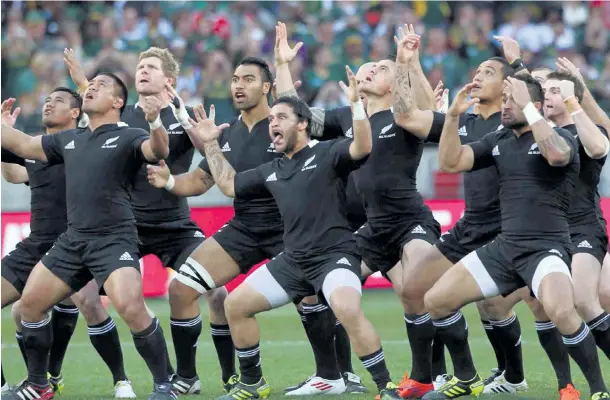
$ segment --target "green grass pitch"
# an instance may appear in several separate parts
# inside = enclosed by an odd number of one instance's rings
[[[299,382],[314,372],[313,356],[294,306],[286,306],[278,310],[262,314],[258,317],[261,327],[261,350],[263,371],[272,388],[272,398],[281,398],[285,387]],[[108,370],[89,342],[84,320],[81,316],[71,344],[67,352],[63,373],[66,386],[64,393],[57,399],[90,399],[113,398],[112,380]],[[365,291],[363,302],[365,313],[371,320],[381,336],[387,362],[394,380],[398,382],[411,363],[408,343],[400,304],[391,291],[386,290]],[[533,317],[524,304],[517,306],[523,332],[523,348],[526,377],[531,390],[517,397],[523,399],[558,399],[556,381],[550,363],[539,344],[534,327]],[[152,379],[144,363],[137,353],[127,327],[110,307],[111,313],[119,329],[128,374],[138,398],[146,399],[152,388]],[[203,384],[203,393],[196,398],[212,399],[222,394],[219,368],[215,352],[207,327],[207,319],[204,317],[204,329],[198,345],[198,372]],[[2,361],[6,377],[10,384],[15,384],[25,376],[25,367],[14,337],[14,328],[9,308],[2,311]],[[464,310],[469,324],[470,342],[477,368],[481,375],[486,376],[495,365],[495,359],[474,307],[470,306]],[[174,355],[169,326],[169,308],[167,300],[155,299],[147,302],[162,322],[172,360]],[[353,398],[373,398],[374,384],[354,354],[353,363],[356,371],[373,393],[369,395],[352,396]],[[590,398],[585,380],[576,365],[572,363],[572,370],[577,388],[581,391],[582,399]],[[606,382],[610,384],[610,362],[599,352]],[[493,395],[480,398],[515,399],[515,396]],[[202,312],[207,315],[207,307],[202,305]]]

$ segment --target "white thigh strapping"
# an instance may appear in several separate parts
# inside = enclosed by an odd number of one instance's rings
[[[278,308],[293,301],[291,298],[268,270],[267,265],[263,265],[245,279],[244,283],[248,284],[248,286],[262,294],[269,302],[272,308]]]
[[[344,268],[339,268],[333,270],[327,274],[323,282],[322,289],[323,294],[327,302],[330,303],[330,298],[333,291],[340,287],[350,287],[356,289],[361,295],[362,291],[362,284],[359,277],[351,270]]]
[[[460,261],[471,274],[477,283],[484,297],[487,298],[493,297],[501,294],[497,285],[489,273],[480,259],[476,251],[472,251],[461,260]]]
[[[566,263],[559,257],[555,255],[551,255],[541,260],[538,265],[532,279],[532,291],[537,299],[540,285],[544,277],[552,273],[557,273],[555,272],[564,273],[572,282],[570,271]]]

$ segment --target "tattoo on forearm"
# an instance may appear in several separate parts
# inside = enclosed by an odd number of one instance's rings
[[[311,132],[312,136],[317,137],[321,137],[323,136],[325,116],[325,110],[321,108],[313,107],[310,109],[312,113],[312,123]]]
[[[413,108],[413,98],[410,85],[409,68],[407,65],[397,65],[396,68],[393,84],[393,110],[394,114],[410,114]]]
[[[214,186],[215,182],[213,176],[209,174],[204,171],[202,176],[201,177],[201,181],[205,190],[207,190]]]
[[[277,95],[278,98],[285,97],[294,97],[298,98],[299,97],[296,89],[292,88],[292,89],[282,92],[278,92]]]
[[[220,147],[217,141],[204,144],[205,152],[211,170],[213,175],[213,178],[217,183],[222,184],[232,180],[236,174],[235,171],[223,155]]]
[[[547,138],[537,143],[539,148],[542,155],[546,158],[553,156],[560,158],[566,162],[570,158],[571,148],[565,140],[553,130],[553,134]]]

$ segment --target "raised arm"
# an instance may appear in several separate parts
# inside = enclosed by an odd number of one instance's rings
[[[501,36],[494,36],[494,39],[501,43],[504,56],[509,63],[511,67],[515,70],[515,75],[530,75],[530,73],[525,65],[521,59],[520,47],[518,43],[515,39],[509,37]]]
[[[353,140],[349,148],[350,157],[354,160],[359,160],[369,155],[372,149],[372,133],[370,123],[366,114],[362,101],[359,96],[356,78],[354,74],[348,66],[345,66],[349,84],[348,88],[341,80],[340,85],[351,104],[353,121]]]
[[[429,110],[423,110],[419,109],[416,103],[414,93],[410,79],[410,60],[415,56],[415,52],[419,45],[419,36],[412,33],[405,35],[406,25],[404,31],[401,27],[399,31],[400,38],[394,37],[397,47],[397,51],[394,80],[393,81],[393,109],[394,119],[397,124],[411,133],[421,138],[427,138],[433,123],[433,112]]]
[[[20,184],[28,182],[29,178],[26,168],[20,165],[5,162],[1,162],[1,170],[2,176],[7,182],[15,184]]]
[[[303,43],[299,42],[292,48],[288,45],[286,24],[279,22],[276,26],[276,38],[274,50],[274,59],[276,70],[276,84],[277,98],[284,97],[298,97],[289,68],[289,64],[296,56]]]
[[[571,115],[574,121],[578,134],[579,139],[582,144],[586,154],[593,159],[600,159],[607,155],[610,148],[610,143],[606,136],[584,111],[581,107],[574,93],[574,82],[567,80],[561,80],[559,84],[560,93],[567,110]]]
[[[439,166],[444,172],[455,173],[473,170],[475,159],[474,153],[471,146],[467,145],[462,145],[458,132],[460,115],[468,110],[471,106],[479,101],[477,98],[468,100],[468,94],[474,84],[470,83],[462,88],[458,93],[446,115],[438,148]]]
[[[408,64],[409,68],[410,85],[417,94],[415,99],[417,108],[421,110],[436,110],[436,106],[435,93],[426,77],[420,62],[419,46],[417,46],[413,56]],[[409,24],[407,34],[416,34],[413,24]],[[406,24],[404,29],[407,29]]]
[[[88,81],[85,75],[84,70],[80,64],[73,50],[66,48],[64,51],[64,62],[69,71],[70,76],[73,82],[77,86],[79,94],[83,95],[87,89],[88,85]]]
[[[583,77],[578,68],[567,58],[563,57],[564,58],[559,58],[556,64],[559,69],[567,72],[578,78],[583,85],[584,89],[583,99],[580,103],[581,107],[594,123],[603,127],[608,132],[610,132],[610,117],[599,105],[587,87]]]
[[[1,128],[1,143],[2,147],[25,159],[32,159],[47,162],[47,157],[43,149],[42,142],[42,136],[30,136],[14,128],[12,128],[2,123]]]
[[[145,96],[140,102],[139,104],[145,114],[145,118],[150,127],[150,139],[143,142],[142,145],[142,153],[147,161],[154,162],[167,158],[169,154],[169,136],[161,120],[160,115],[162,104],[160,100],[154,96]]]
[[[538,109],[531,100],[531,97],[525,82],[514,78],[508,77],[505,81],[506,88],[505,91],[505,96],[511,96],[516,105],[522,109],[528,124],[531,129],[540,152],[550,165],[555,167],[559,167],[567,165],[573,157],[573,152],[572,148],[561,135],[558,134],[540,114]]]
[[[203,194],[213,187],[215,183],[213,177],[202,169],[198,167],[191,171],[178,175],[171,175],[169,168],[165,162],[161,160],[158,166],[154,165],[147,165],[147,175],[149,183],[155,187],[164,189],[178,196],[185,197],[198,196]]]

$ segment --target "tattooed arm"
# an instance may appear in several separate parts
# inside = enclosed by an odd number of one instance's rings
[[[215,183],[213,178],[210,173],[206,171],[207,164],[204,159],[198,167],[189,172],[177,175],[171,175],[168,167],[164,161],[161,161],[159,165],[147,165],[147,176],[149,183],[153,186],[161,189],[165,189],[178,196],[184,197],[197,196],[201,195],[208,191]]]
[[[409,73],[410,68],[408,64],[401,64],[397,63],[393,84],[393,107],[394,119],[398,125],[417,136],[425,139],[428,135],[432,126],[434,116],[432,110],[420,110],[417,105],[414,99],[414,92],[411,85]]]
[[[223,155],[220,147],[218,141],[214,140],[214,141],[205,142],[204,147],[206,158],[214,180],[222,193],[229,197],[235,197],[234,180],[236,172]]]
[[[570,133],[562,129],[553,129],[543,118],[530,126],[532,130],[535,140],[541,153],[550,165],[556,167],[561,167],[567,165],[573,158],[576,153],[574,149],[573,140]]]

